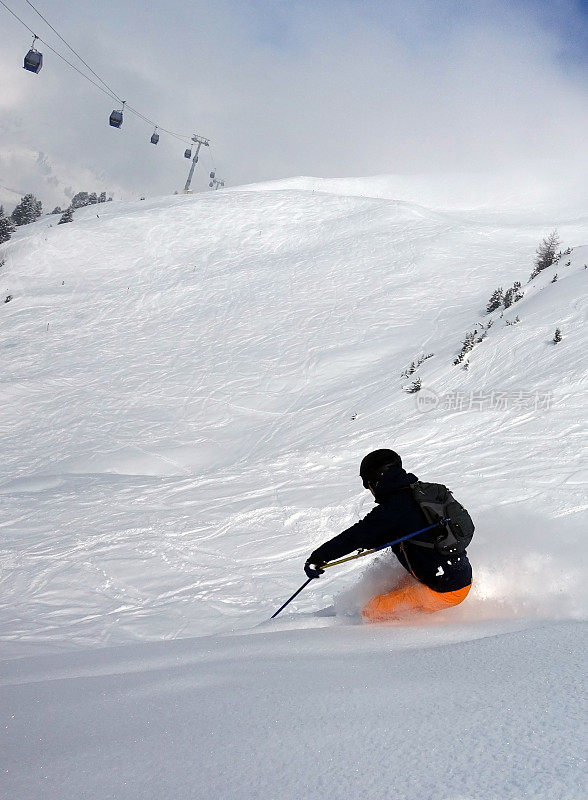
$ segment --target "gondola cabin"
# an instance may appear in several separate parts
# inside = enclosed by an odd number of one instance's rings
[[[43,60],[43,55],[38,51],[32,48],[26,55],[24,59],[24,69],[33,73],[38,74],[42,68]]]
[[[123,121],[123,112],[120,110],[113,110],[110,116],[109,121],[110,126],[117,128],[121,128]]]
[[[190,148],[187,148],[184,153],[184,157],[188,159],[191,158],[192,152]]]
[[[154,132],[151,136],[150,142],[155,145],[157,145],[159,141],[160,135]]]

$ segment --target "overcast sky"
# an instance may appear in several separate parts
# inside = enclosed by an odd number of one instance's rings
[[[211,139],[210,153],[204,151],[193,188],[204,190],[213,161],[229,185],[296,175],[335,176],[452,171],[507,171],[529,161],[560,170],[586,168],[588,131],[588,0],[228,0],[159,1],[143,0],[31,0],[116,93],[163,126],[182,133],[197,132]],[[67,205],[67,194],[77,190],[108,191],[123,199],[181,191],[190,163],[183,158],[184,144],[162,134],[158,147],[149,144],[152,128],[127,113],[122,131],[108,127],[108,117],[115,104],[41,45],[45,63],[39,76],[22,70],[22,59],[33,37],[0,6],[0,199],[10,211],[23,191],[34,191],[46,205]],[[33,30],[70,59],[74,58],[23,0],[4,0]]]

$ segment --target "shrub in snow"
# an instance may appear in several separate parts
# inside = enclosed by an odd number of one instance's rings
[[[519,301],[523,297],[523,293],[521,290],[521,283],[517,281],[514,283],[513,287],[508,289],[504,296],[504,309],[508,308],[514,303]]]
[[[557,282],[558,278],[558,274],[556,272],[553,277],[551,282]]]
[[[401,373],[401,377],[408,377],[414,373],[418,367],[428,359],[433,357],[435,353],[426,353],[428,354],[423,354],[418,358],[416,362],[412,361],[409,367]]]
[[[489,314],[501,306],[503,302],[503,292],[502,287],[498,287],[493,293],[487,305],[487,311]]]
[[[73,209],[70,205],[70,207],[64,211],[60,219],[58,224],[62,224],[70,222],[74,221],[73,220]]]
[[[520,322],[520,319],[518,315],[513,319],[515,320],[509,321],[507,320],[505,324],[509,326],[514,325]]]
[[[42,214],[42,203],[32,194],[26,194],[21,200],[12,213],[12,221],[18,226],[29,224],[36,221]]]
[[[421,378],[416,378],[412,383],[406,390],[409,393],[415,393],[421,390],[422,386],[422,382]]]
[[[454,365],[456,365],[463,362],[465,357],[473,348],[476,342],[477,329],[473,332],[468,332],[465,338],[460,352],[454,361]]]
[[[553,264],[556,259],[556,250],[560,243],[559,236],[556,229],[543,239],[536,251],[535,266],[529,280],[534,279],[539,273]]]
[[[554,335],[553,342],[555,344],[559,343],[562,339],[562,337],[561,330],[557,327]]]
[[[0,206],[0,244],[5,242],[9,240],[11,236],[15,229],[15,227],[10,218],[4,217],[4,211],[2,206]]]

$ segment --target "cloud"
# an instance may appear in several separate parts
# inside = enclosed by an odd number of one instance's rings
[[[218,0],[214,5],[197,0],[188,7],[175,0],[160,6],[108,1],[80,13],[61,0],[52,9],[61,31],[118,93],[163,125],[188,134],[195,131],[210,137],[218,174],[232,184],[300,174],[330,176],[441,171],[507,171],[525,162],[572,165],[583,151],[588,119],[588,82],[585,64],[578,56],[576,31],[586,29],[580,4],[572,2],[466,2],[419,0],[411,3],[339,0],[300,2]],[[109,128],[107,118],[115,104],[46,52],[43,71],[37,77],[21,70],[21,60],[29,44],[27,32],[3,16],[1,69],[3,77],[0,125],[3,148],[27,152],[32,166],[23,171],[23,159],[0,154],[0,184],[29,187],[49,203],[63,203],[65,185],[130,197],[181,190],[189,165],[183,158],[183,144],[163,135],[157,148],[149,144],[151,128],[127,114],[122,131]],[[205,189],[212,161],[205,150],[194,185]]]

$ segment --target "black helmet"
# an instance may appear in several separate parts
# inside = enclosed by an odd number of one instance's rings
[[[395,451],[388,449],[380,449],[371,452],[363,458],[360,467],[360,474],[365,488],[370,488],[370,484],[375,485],[383,473],[389,468],[394,466],[398,467],[402,467],[402,462],[401,458]]]

